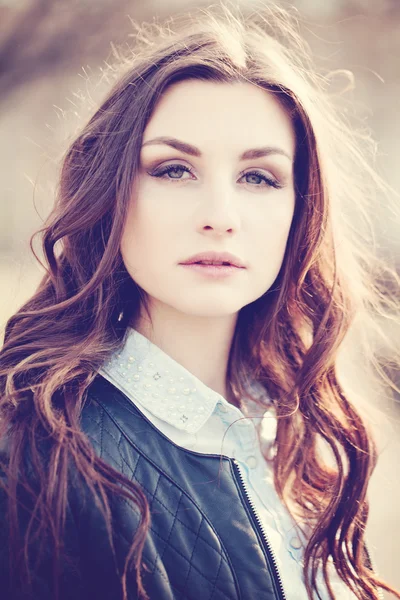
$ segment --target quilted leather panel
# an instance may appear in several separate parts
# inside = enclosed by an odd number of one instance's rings
[[[89,409],[83,411],[82,425],[98,455],[116,469],[140,485],[149,502],[151,514],[151,524],[144,550],[143,558],[148,571],[144,576],[145,587],[152,600],[163,600],[169,598],[176,600],[234,600],[240,597],[230,563],[219,538],[211,524],[190,496],[130,444],[104,409],[97,404],[92,403]],[[113,503],[114,528],[120,554],[126,553],[138,522],[137,509],[128,502],[119,500]]]

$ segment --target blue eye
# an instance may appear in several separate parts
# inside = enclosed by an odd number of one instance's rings
[[[186,172],[193,173],[193,171],[184,165],[178,164],[169,165],[168,166],[155,171],[149,174],[152,176],[160,178],[165,178],[164,175],[168,175],[172,173],[176,173],[181,171]],[[175,180],[182,180],[182,177],[166,177],[166,179]]]
[[[271,177],[266,176],[265,174],[258,171],[251,171],[243,174],[243,177],[247,177],[250,176],[263,180],[265,184],[266,184],[271,187],[273,187],[279,190],[282,186],[277,180]],[[256,187],[261,187],[260,185],[256,185]]]
[[[181,172],[187,172],[193,175],[193,171],[188,167],[182,164],[173,164],[156,170],[148,174],[154,177],[167,179],[170,181],[183,181],[183,177],[170,177],[171,174],[178,174]],[[275,178],[269,177],[260,171],[254,170],[240,174],[244,177],[250,177],[263,181],[266,186],[278,189],[282,188],[282,186]],[[253,183],[253,187],[265,187],[256,182],[246,182],[252,185]]]

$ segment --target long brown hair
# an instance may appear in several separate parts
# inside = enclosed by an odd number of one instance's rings
[[[162,24],[146,23],[137,28],[134,49],[120,56],[118,65],[112,65],[115,86],[70,147],[63,161],[57,201],[41,233],[46,272],[35,294],[8,321],[0,357],[0,437],[7,437],[9,513],[12,565],[28,578],[27,558],[32,537],[43,535],[54,547],[55,599],[58,593],[57,566],[61,553],[71,464],[99,501],[110,529],[109,493],[123,495],[137,505],[143,518],[127,559],[121,583],[125,600],[127,569],[135,568],[139,592],[146,597],[141,580],[141,555],[150,517],[145,497],[138,487],[99,458],[78,425],[86,391],[103,362],[122,345],[128,327],[146,304],[146,295],[126,272],[120,253],[120,241],[133,182],[137,173],[142,134],[162,93],[175,82],[191,78],[227,83],[244,80],[275,94],[291,117],[297,140],[295,161],[296,207],[283,264],[275,283],[263,296],[240,311],[228,365],[230,391],[239,403],[245,392],[242,385],[248,375],[258,380],[275,402],[278,420],[274,469],[276,487],[284,502],[298,508],[313,528],[305,554],[305,580],[310,599],[316,589],[316,572],[321,563],[331,598],[335,598],[327,574],[331,558],[338,573],[359,599],[378,598],[378,587],[400,595],[373,574],[364,546],[364,532],[368,514],[367,485],[376,462],[376,449],[366,426],[350,400],[337,373],[338,352],[353,324],[362,317],[364,328],[376,322],[376,315],[392,314],[396,301],[377,284],[377,274],[391,277],[397,291],[399,282],[395,271],[378,259],[348,217],[348,203],[367,224],[371,189],[387,192],[358,143],[369,144],[364,132],[359,133],[336,114],[326,92],[328,77],[317,76],[293,16],[280,8],[267,6],[248,17],[226,4],[193,11]],[[35,511],[19,547],[17,488],[22,484],[35,499]],[[28,450],[40,492],[35,492],[23,458]],[[37,440],[47,439],[46,470],[42,465]],[[334,463],[322,459],[321,446],[330,449]]]

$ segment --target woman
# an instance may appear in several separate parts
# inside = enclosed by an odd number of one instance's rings
[[[308,57],[286,12],[269,8],[250,20],[226,7],[214,7],[161,27],[144,25],[139,31],[136,54],[122,61],[125,72],[71,146],[64,160],[57,203],[42,233],[47,271],[35,295],[8,321],[1,356],[1,435],[3,442],[3,483],[1,533],[1,589],[7,599],[236,599],[379,598],[381,589],[394,591],[375,575],[363,537],[368,511],[366,491],[376,458],[373,442],[336,373],[337,353],[354,318],[361,313],[366,323],[381,297],[372,293],[357,237],[347,238],[343,216],[347,203],[361,207],[366,191],[380,182],[355,144],[355,135],[334,114],[316,74],[306,68]]]

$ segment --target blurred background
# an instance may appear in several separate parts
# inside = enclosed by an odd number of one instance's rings
[[[68,143],[111,85],[106,72],[107,61],[112,60],[115,44],[128,44],[134,30],[131,19],[138,23],[171,16],[188,8],[212,3],[185,0],[0,0],[0,335],[2,340],[6,319],[33,293],[42,273],[32,256],[29,247],[29,237],[43,223],[53,203],[60,161]],[[348,69],[354,74],[355,86],[351,93],[358,121],[370,128],[378,144],[377,168],[397,194],[400,190],[399,152],[400,124],[398,109],[400,98],[400,0],[294,0],[281,5],[297,7],[302,32],[312,49],[317,66],[323,70]],[[371,505],[370,520],[367,532],[370,548],[380,575],[400,590],[400,483],[397,468],[400,461],[400,435],[398,398],[377,394],[365,389],[371,408],[371,418],[379,446],[380,461],[372,480],[370,491]],[[400,221],[384,203],[378,202],[373,216],[381,253],[396,263],[400,273]],[[358,389],[366,379],[361,368],[354,364],[348,374]],[[235,2],[245,11],[259,8],[261,4],[247,0]],[[396,341],[400,339],[399,331],[390,326],[387,332]]]

